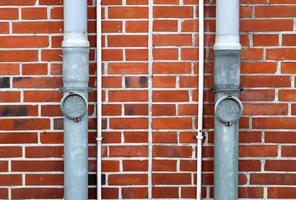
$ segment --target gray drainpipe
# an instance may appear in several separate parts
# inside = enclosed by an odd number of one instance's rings
[[[63,87],[64,96],[61,102],[61,108],[64,114],[64,198],[67,200],[84,200],[88,199],[88,114],[87,110],[88,94],[89,70],[89,44],[87,36],[87,0],[64,0],[64,38],[62,46],[63,48],[63,73],[64,89]]]
[[[239,40],[239,9],[240,5],[239,0],[216,0],[216,42],[214,46],[215,56],[214,82],[215,100],[215,152],[214,159],[215,165],[214,170],[214,195],[216,200],[234,200],[238,199],[238,130],[239,128],[238,121],[242,114],[243,109],[241,101],[238,99],[240,91],[240,54],[241,46]]]

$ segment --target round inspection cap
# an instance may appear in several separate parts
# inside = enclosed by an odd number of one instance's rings
[[[231,125],[235,122],[238,121],[241,116],[243,112],[243,106],[241,102],[237,97],[233,96],[223,96],[225,97],[221,97],[216,103],[215,108],[215,114],[218,119],[218,120],[227,125]]]
[[[87,101],[85,97],[81,94],[76,92],[70,92],[66,94],[65,94],[61,102],[61,109],[65,116],[75,121],[80,121],[80,118],[86,113],[87,105]]]

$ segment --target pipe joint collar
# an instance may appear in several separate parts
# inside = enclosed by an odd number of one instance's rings
[[[84,47],[87,48],[90,46],[89,42],[87,38],[87,34],[85,33],[65,33],[64,35],[64,39],[62,43],[62,47],[65,48],[79,47],[84,48]]]
[[[213,48],[215,49],[213,50],[241,50],[241,46],[240,42],[239,35],[216,35],[215,43]]]
[[[66,117],[76,122],[82,121],[81,120],[81,118],[86,114],[88,103],[87,99],[85,98],[83,94],[76,92],[70,92],[65,94],[61,101],[61,109],[65,116]]]
[[[242,103],[237,97],[233,96],[223,96],[216,102],[215,107],[215,115],[218,120],[223,123],[227,126],[230,126],[236,122],[241,118],[243,111],[243,105]]]

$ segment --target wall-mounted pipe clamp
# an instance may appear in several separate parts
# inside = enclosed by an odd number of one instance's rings
[[[219,121],[225,124],[226,126],[230,126],[234,123],[238,121],[242,115],[243,111],[243,105],[242,103],[237,97],[233,96],[223,96],[216,102],[215,107],[215,115]]]
[[[87,110],[88,104],[88,102],[86,98],[85,98],[83,94],[76,92],[69,92],[65,94],[61,101],[61,109],[65,116],[70,119],[76,122],[82,121],[81,120],[81,119],[85,114]]]

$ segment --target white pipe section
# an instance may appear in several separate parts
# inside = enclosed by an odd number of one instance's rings
[[[148,129],[148,184],[148,199],[153,199],[153,183],[152,179],[153,171],[153,150],[152,121],[152,102],[153,84],[152,86],[153,78],[153,27],[153,6],[154,2],[153,0],[149,0],[148,8],[149,10],[149,21],[148,42],[148,102],[148,107],[149,112],[148,121],[149,125]]]
[[[199,73],[199,79],[198,100],[198,135],[196,136],[197,140],[197,194],[196,199],[199,200],[201,199],[202,179],[202,151],[203,129],[203,104],[204,76],[204,0],[199,0]]]
[[[238,0],[217,0],[216,3],[216,38],[214,48],[214,50],[240,50],[241,48],[239,33],[239,20],[240,18],[239,13],[240,1]]]
[[[101,24],[102,17],[101,12],[101,0],[97,0],[97,6],[96,10],[97,14],[96,18],[97,34],[97,49],[96,53],[97,63],[97,81],[96,79],[97,85],[97,135],[97,139],[96,137],[97,143],[97,200],[101,200],[102,198],[102,179],[101,181],[102,173],[102,151],[101,153],[102,145],[102,115],[102,106],[101,108],[102,100],[102,56],[101,51],[102,53],[101,47],[102,43],[101,38],[102,33]]]

